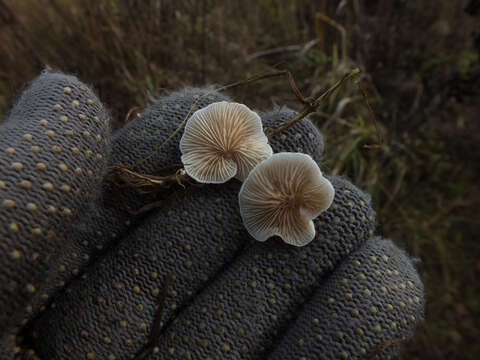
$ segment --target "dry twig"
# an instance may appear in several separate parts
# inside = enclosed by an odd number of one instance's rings
[[[168,291],[174,280],[174,276],[168,276],[162,289],[159,295],[157,308],[151,330],[148,342],[135,356],[134,360],[142,360],[147,358],[152,352],[160,337],[161,330],[162,326],[161,316],[163,312],[168,294]]]
[[[344,81],[360,73],[360,70],[357,68],[348,73],[343,78],[336,82],[333,86],[328,89],[321,95],[315,99],[308,98],[305,106],[300,113],[288,122],[280,126],[267,136],[270,139],[277,134],[287,129],[296,123],[310,114],[316,111],[316,110],[323,100],[327,98],[331,93],[341,86]]]
[[[133,188],[140,192],[147,193],[162,189],[168,189],[175,185],[179,185],[184,188],[190,184],[196,184],[195,180],[188,176],[183,168],[178,169],[174,175],[161,176],[142,174],[121,166],[110,166],[110,173],[113,184],[119,189],[126,188]],[[267,136],[269,140],[276,135],[287,129],[310,114],[316,111],[318,107],[328,96],[342,85],[347,80],[360,73],[360,69],[354,69],[316,98],[303,96],[296,85],[293,77],[288,70],[281,70],[277,72],[255,76],[223,87],[214,91],[219,91],[269,78],[281,76],[287,76],[291,89],[301,103],[304,104],[304,108],[293,118],[287,122],[280,125],[269,133]],[[139,162],[137,166],[152,156],[182,128],[192,111],[193,107],[176,130],[151,154],[146,158]],[[136,211],[129,210],[131,214],[138,215],[159,206],[157,201],[153,206],[148,205]],[[211,93],[207,93],[204,97]],[[193,104],[197,103],[199,99]]]

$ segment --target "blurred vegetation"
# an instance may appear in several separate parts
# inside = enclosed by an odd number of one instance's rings
[[[480,3],[476,0],[443,1],[431,0],[406,1],[312,0],[281,1],[267,0],[76,0],[0,0],[0,109],[3,114],[14,104],[15,97],[45,65],[70,73],[95,86],[101,98],[112,112],[115,127],[122,124],[129,109],[146,104],[150,95],[158,96],[167,91],[189,85],[226,84],[257,74],[286,68],[292,72],[304,96],[318,94],[356,65],[362,69],[361,79],[377,116],[377,124],[371,120],[361,93],[353,80],[327,100],[312,118],[326,136],[327,154],[324,166],[327,172],[346,175],[372,194],[380,225],[379,232],[393,239],[421,262],[419,268],[426,286],[428,304],[426,318],[413,340],[404,347],[402,359],[477,359],[480,353],[480,284],[480,247],[478,243],[480,194],[478,186],[480,159],[480,59]],[[300,108],[285,79],[269,79],[230,91],[233,97],[253,107],[264,108],[281,105]]]

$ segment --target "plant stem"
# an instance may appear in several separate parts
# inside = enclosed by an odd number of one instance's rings
[[[273,136],[287,129],[296,123],[310,114],[316,111],[317,107],[321,104],[321,102],[325,99],[334,91],[342,85],[344,81],[360,73],[360,69],[355,68],[323,93],[315,99],[309,102],[307,102],[303,109],[296,116],[286,123],[280,126],[271,132],[268,136],[269,141]]]

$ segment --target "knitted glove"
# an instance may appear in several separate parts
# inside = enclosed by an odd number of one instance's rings
[[[151,174],[181,162],[179,149],[180,131],[159,151],[154,151],[178,126],[188,112],[228,98],[216,92],[207,95],[208,89],[185,89],[155,101],[136,118],[110,137],[108,115],[91,89],[73,77],[46,70],[26,89],[0,130],[0,344],[3,348],[2,359],[132,359],[148,344],[163,290],[168,290],[161,314],[161,328],[149,358],[154,359],[281,359],[391,358],[403,340],[411,337],[424,309],[423,286],[409,257],[390,241],[374,237],[375,217],[368,196],[343,178],[329,178],[336,191],[332,206],[315,219],[316,237],[305,247],[293,247],[274,238],[262,243],[251,239],[241,221],[238,205],[239,181],[233,180],[223,184],[186,187],[163,199],[162,207],[134,218],[124,208],[137,209],[156,199],[131,192],[116,195],[105,180],[107,165],[137,166],[139,172]],[[309,120],[304,119],[270,140],[274,151],[306,152],[320,163],[323,147],[322,136]],[[259,113],[265,126],[285,122],[297,113],[288,110]],[[174,280],[165,288],[168,277]]]

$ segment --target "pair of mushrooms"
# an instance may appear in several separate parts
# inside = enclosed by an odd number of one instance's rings
[[[181,159],[187,174],[196,181],[202,183],[223,183],[233,178],[243,181],[239,194],[239,203],[242,219],[247,230],[256,240],[265,241],[270,237],[276,235],[282,238],[286,243],[297,246],[303,246],[312,241],[315,235],[313,219],[330,207],[334,197],[334,189],[330,182],[324,177],[315,161],[308,155],[300,153],[280,153],[274,154],[263,131],[262,122],[259,116],[243,104],[223,101],[211,104],[195,112],[187,121],[183,135],[180,141]]]

